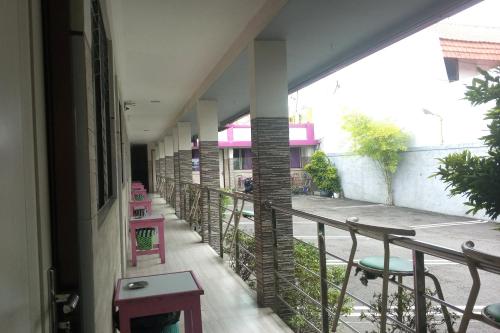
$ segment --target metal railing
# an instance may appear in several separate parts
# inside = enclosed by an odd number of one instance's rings
[[[320,297],[314,297],[308,294],[297,283],[286,278],[275,268],[274,273],[276,284],[276,302],[286,307],[294,314],[302,316],[300,306],[289,304],[287,296],[280,292],[293,290],[303,300],[317,307],[319,320],[303,318],[310,331],[321,332],[330,332],[333,325],[332,319],[335,315],[336,304],[329,304],[329,293],[333,289],[341,291],[342,287],[329,280],[327,257],[331,257],[346,265],[350,260],[327,251],[326,242],[325,227],[336,229],[383,242],[385,237],[377,233],[377,227],[359,224],[354,230],[347,222],[323,217],[302,211],[279,206],[267,201],[264,208],[271,210],[274,245],[274,253],[278,253],[277,248],[277,239],[276,216],[277,212],[306,220],[316,224],[317,246],[315,252],[319,265],[319,270],[314,270],[296,261],[297,267],[309,273],[320,281]],[[201,197],[205,192],[207,199],[208,221],[206,225],[209,243],[223,259],[225,254],[229,255],[230,266],[253,287],[255,286],[255,248],[251,246],[255,240],[253,235],[240,229],[239,223],[244,213],[244,202],[253,203],[253,196],[239,192],[229,192],[223,189],[202,187],[198,184],[184,183],[184,189],[197,190]],[[433,256],[455,263],[468,266],[467,260],[462,252],[421,241],[411,237],[400,237],[389,234],[386,240],[388,244],[412,251],[413,273],[413,287],[404,284],[399,280],[389,280],[389,283],[396,285],[399,290],[404,290],[413,294],[415,323],[413,328],[402,322],[400,318],[387,315],[387,321],[398,327],[402,332],[425,332],[427,327],[427,302],[431,301],[462,315],[464,311],[462,308],[427,293],[425,286],[426,268],[424,264],[425,256]],[[478,269],[500,275],[500,263],[484,263]],[[371,311],[379,311],[373,305],[350,292],[346,292],[347,297],[366,306]],[[343,318],[338,318],[338,323],[355,332],[360,332]],[[218,198],[218,205],[214,208],[210,199],[213,195]],[[193,209],[195,200],[185,202],[187,209]],[[218,221],[213,222],[212,216],[216,208],[218,213]],[[215,228],[217,231],[217,243],[211,242]],[[312,245],[294,238],[295,244]],[[200,219],[199,223],[202,237],[204,224]],[[274,255],[275,267],[278,267],[278,257]],[[358,264],[352,261],[352,267],[356,268]],[[248,220],[253,221],[253,217],[245,216]],[[448,332],[453,332],[453,328],[448,327]],[[475,319],[481,320],[476,315]],[[201,211],[198,216],[202,216]]]

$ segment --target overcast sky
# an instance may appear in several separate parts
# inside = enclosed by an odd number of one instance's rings
[[[447,22],[459,24],[490,26],[496,27],[500,27],[499,12],[500,14],[500,0],[485,0],[480,3],[466,10],[459,13],[452,17],[444,21]]]

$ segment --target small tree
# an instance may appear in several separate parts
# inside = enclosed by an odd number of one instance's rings
[[[351,134],[354,152],[362,156],[366,156],[375,161],[383,175],[386,186],[387,194],[386,203],[390,205],[394,204],[393,197],[392,182],[393,176],[397,169],[399,163],[400,157],[399,153],[407,150],[407,144],[409,136],[396,126],[389,123],[374,121],[365,115],[356,113],[352,113],[345,116],[342,128]]]
[[[500,214],[500,67],[497,67],[491,74],[478,68],[483,77],[473,79],[472,84],[468,87],[464,97],[474,105],[479,105],[492,101],[496,101],[496,105],[486,113],[485,120],[491,121],[488,125],[489,133],[481,138],[489,148],[487,156],[473,156],[469,150],[458,153],[453,153],[439,160],[441,164],[434,176],[440,177],[450,190],[450,195],[464,195],[468,201],[464,203],[472,208],[466,212],[474,214],[483,208],[489,217],[496,219]]]
[[[327,155],[322,151],[318,150],[313,153],[311,160],[303,169],[311,176],[313,183],[317,186],[319,190],[325,191],[331,193],[333,192],[341,194],[342,189],[339,175],[337,170],[331,162]]]

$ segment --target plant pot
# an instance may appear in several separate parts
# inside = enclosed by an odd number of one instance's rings
[[[330,197],[332,196],[332,192],[323,190],[320,190],[320,196],[323,197]]]

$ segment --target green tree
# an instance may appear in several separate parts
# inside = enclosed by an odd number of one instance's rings
[[[500,66],[490,72],[478,69],[483,77],[473,79],[472,84],[468,86],[465,95],[465,99],[476,105],[484,104],[494,100],[497,104],[486,113],[485,120],[491,121],[488,125],[489,133],[481,138],[489,148],[487,156],[474,156],[467,150],[449,155],[439,160],[441,164],[434,175],[440,178],[447,186],[451,195],[464,195],[467,199],[466,205],[472,208],[466,212],[474,214],[483,208],[489,217],[496,219],[500,213]]]
[[[407,144],[409,136],[396,126],[390,123],[374,121],[365,115],[357,113],[352,113],[345,116],[342,128],[351,134],[351,138],[353,143],[353,149],[356,154],[369,157],[374,161],[382,173],[386,186],[387,196],[386,203],[390,205],[394,205],[392,185],[393,176],[397,169],[400,159],[400,152],[407,151]]]
[[[328,192],[333,192],[341,194],[342,189],[339,175],[337,170],[328,157],[323,151],[317,150],[319,151],[315,151],[311,157],[311,161],[303,168],[311,177],[313,182],[320,190]]]

